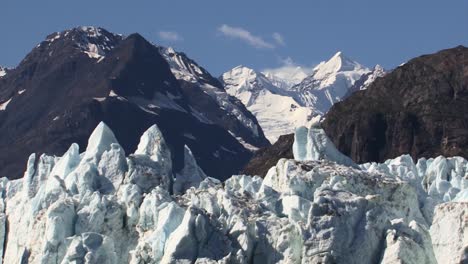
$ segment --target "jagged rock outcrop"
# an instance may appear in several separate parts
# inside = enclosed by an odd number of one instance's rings
[[[468,114],[468,72],[464,66],[468,64],[468,48],[461,46],[441,51],[434,54],[426,55],[413,59],[384,76],[375,80],[366,90],[356,92],[345,100],[334,105],[326,115],[322,125],[328,135],[340,151],[349,156],[356,162],[382,161],[408,153],[415,159],[423,157],[450,156],[459,156],[468,157]]]

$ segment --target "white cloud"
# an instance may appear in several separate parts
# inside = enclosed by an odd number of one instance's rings
[[[166,41],[176,42],[177,41],[181,41],[183,40],[182,36],[178,33],[174,31],[159,31],[158,34],[159,38]]]
[[[262,39],[261,37],[253,35],[252,33],[245,29],[238,27],[232,27],[225,24],[222,24],[218,29],[219,32],[228,37],[235,38],[239,39],[256,48],[263,49],[274,49],[276,46]]]
[[[295,84],[300,82],[306,77],[312,73],[314,66],[306,66],[298,64],[293,61],[291,57],[284,58],[279,58],[280,63],[281,61],[281,66],[275,68],[271,68],[263,69],[262,72],[270,76],[273,76],[280,79],[287,80]]]
[[[285,42],[283,37],[280,33],[276,32],[275,31],[272,35],[273,39],[275,40],[278,45],[285,46]]]

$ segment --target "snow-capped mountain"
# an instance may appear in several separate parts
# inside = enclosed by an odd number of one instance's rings
[[[334,103],[341,101],[353,84],[360,79],[362,75],[368,73],[369,69],[343,55],[342,52],[337,52],[334,56],[327,61],[322,62],[316,66],[311,74],[300,83],[292,87],[291,90],[295,92],[295,99],[303,105],[313,108],[315,112],[322,115],[326,113]]]
[[[282,135],[292,133],[296,127],[308,124],[314,116],[325,114],[333,104],[343,99],[350,89],[361,76],[370,72],[367,68],[338,52],[329,60],[321,63],[314,68],[309,76],[305,76],[305,71],[299,67],[278,71],[268,71],[264,74],[243,66],[239,66],[225,73],[220,77],[223,82],[227,92],[241,100],[251,112],[255,115],[268,139],[273,143]]]
[[[221,79],[227,92],[231,95],[237,97],[256,117],[266,136],[271,142],[275,142],[280,135],[290,133],[295,127],[307,124],[312,117],[313,112],[311,108],[302,107],[294,98],[293,94],[289,91],[280,88],[274,85],[268,77],[247,67],[239,66],[221,75]]]
[[[83,150],[86,146],[86,140],[98,122],[104,121],[116,132],[116,136],[126,153],[132,153],[137,146],[140,134],[154,124],[158,124],[172,151],[175,172],[182,169],[184,145],[188,146],[201,168],[212,176],[222,179],[240,170],[252,155],[252,150],[269,144],[254,117],[239,101],[227,95],[217,80],[197,68],[201,72],[194,75],[199,80],[196,85],[179,80],[160,49],[147,41],[138,33],[124,37],[96,27],[79,27],[50,35],[30,52],[16,68],[9,70],[0,82],[0,175],[15,178],[20,177],[24,162],[31,152],[62,155],[72,142],[77,142]],[[211,94],[198,83],[202,83],[214,90]],[[218,84],[211,84],[213,80]]]
[[[381,164],[372,163],[359,166],[340,165],[332,161],[343,159],[323,133],[310,133],[306,127],[296,137],[295,146],[313,160],[301,161],[302,153],[294,159],[280,159],[264,178],[241,175],[232,176],[224,182],[205,176],[196,163],[189,148],[185,148],[182,176],[174,179],[172,173],[171,152],[157,126],[150,127],[142,136],[135,152],[127,157],[110,129],[101,122],[91,135],[87,149],[81,154],[76,143],[61,157],[42,155],[39,159],[34,155],[30,156],[24,178],[15,180],[0,179],[0,253],[3,263],[100,263],[104,264],[173,263],[267,263],[349,263],[354,264],[381,263],[385,264],[402,263],[465,263],[468,258],[466,214],[468,197],[468,180],[464,179],[468,166],[468,161],[460,157],[420,160],[415,164],[410,157],[405,155]],[[170,195],[177,190],[182,192],[176,195]],[[331,160],[314,160],[323,157]],[[320,128],[310,128],[316,132]]]

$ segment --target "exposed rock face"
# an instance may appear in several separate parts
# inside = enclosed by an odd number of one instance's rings
[[[177,52],[171,48],[159,47],[162,55],[168,62],[174,75],[181,85],[182,91],[189,104],[203,117],[216,124],[220,125],[234,135],[240,142],[248,147],[250,146],[256,149],[270,145],[254,115],[244,106],[240,100],[233,96],[230,96],[224,89],[222,83],[194,61],[188,57],[185,53]]]
[[[132,153],[136,150],[140,135],[152,125],[157,124],[171,151],[174,172],[182,171],[184,160],[184,145],[188,146],[199,165],[211,176],[223,179],[239,171],[251,157],[252,152],[241,144],[242,139],[255,147],[263,147],[268,143],[254,117],[236,100],[228,96],[225,91],[218,87],[220,96],[224,95],[234,101],[225,107],[222,100],[216,100],[194,84],[189,94],[175,77],[170,66],[160,51],[160,47],[156,47],[136,33],[124,38],[100,28],[82,27],[62,32],[54,33],[32,50],[18,66],[0,79],[0,168],[0,176],[6,176],[12,179],[20,177],[30,153],[57,155],[61,156],[74,141],[85,150],[88,137],[99,122],[103,121],[111,127],[124,152]],[[203,112],[210,112],[214,116],[203,116]],[[239,112],[236,117],[234,110]],[[232,114],[228,109],[234,109]]]
[[[411,60],[381,78],[377,78],[366,90],[356,92],[344,101],[336,103],[326,115],[322,125],[328,135],[336,145],[338,149],[358,163],[373,161],[381,161],[408,153],[415,159],[422,157],[434,157],[439,155],[468,157],[468,81],[468,68],[463,65],[468,65],[468,48],[461,46],[455,48],[444,50],[434,54],[422,56]]]
[[[242,173],[249,175],[255,175],[259,176],[263,178],[267,173],[270,168],[276,165],[281,158],[292,159],[294,158],[292,148],[294,140],[294,134],[289,134],[280,136],[278,140],[271,146],[263,148],[257,151],[249,162],[243,170]]]

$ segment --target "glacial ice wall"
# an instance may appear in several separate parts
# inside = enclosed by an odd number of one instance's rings
[[[126,156],[108,127],[101,123],[91,135],[88,148],[81,154],[76,143],[61,157],[31,155],[24,178],[10,181],[5,178],[0,179],[0,241],[4,263],[266,263],[457,263],[467,260],[467,229],[466,220],[468,203],[463,201],[462,193],[466,182],[466,162],[461,159],[447,159],[447,166],[435,166],[436,160],[414,165],[404,156],[398,161],[349,167],[324,159],[301,161],[281,159],[268,173],[265,179],[243,175],[233,176],[222,183],[203,174],[187,147],[184,169],[173,178],[170,161],[170,151],[156,125],[145,132],[135,153]],[[438,178],[449,180],[452,187],[461,189],[456,194],[448,188],[437,188],[436,197],[429,191]],[[422,174],[429,175],[420,189],[416,183]]]

